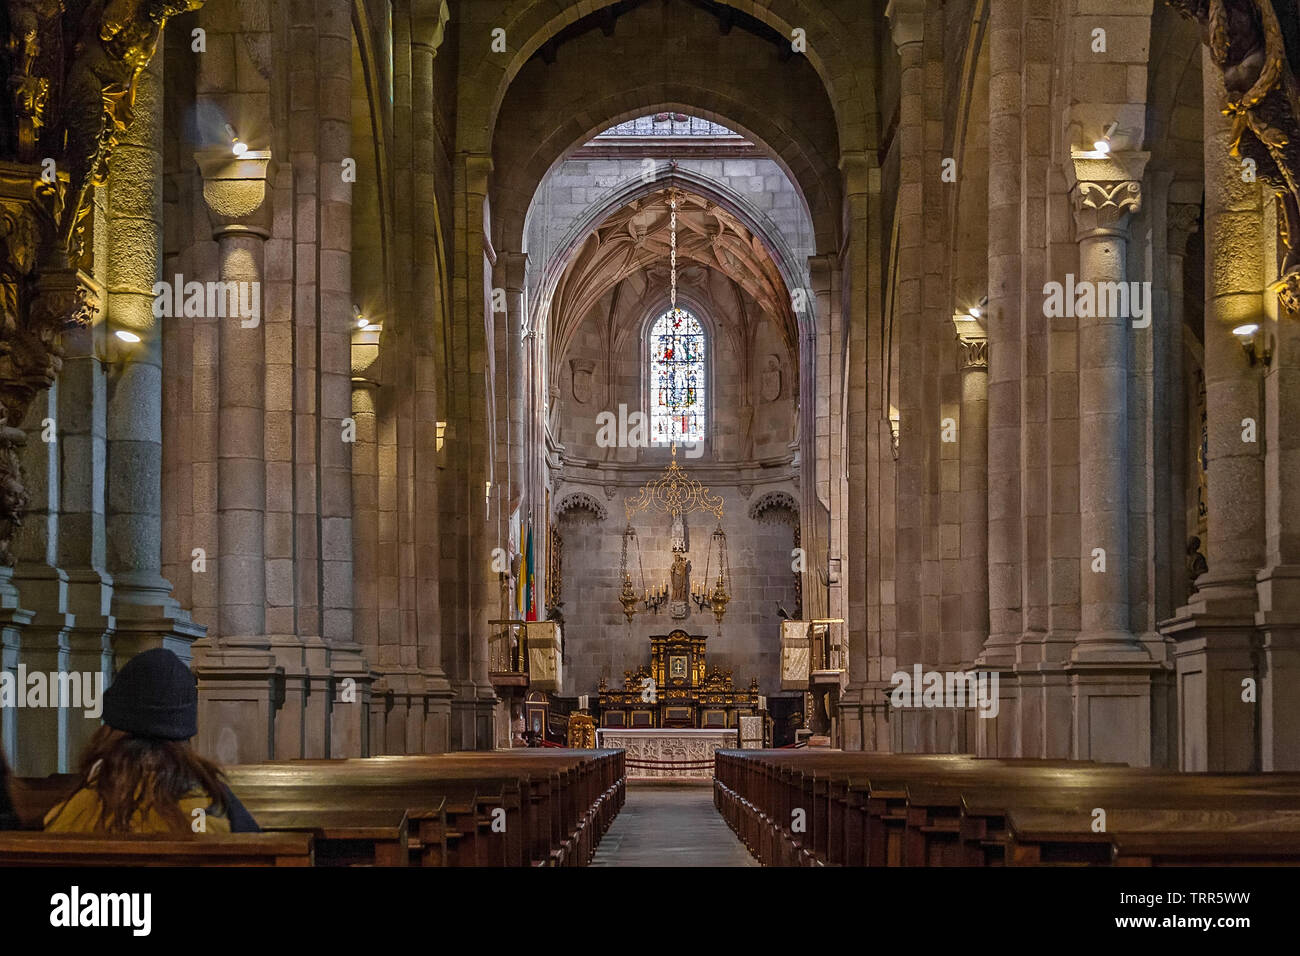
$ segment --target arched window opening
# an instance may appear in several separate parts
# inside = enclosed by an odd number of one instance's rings
[[[652,440],[656,443],[698,443],[705,439],[705,339],[702,326],[695,316],[685,309],[679,307],[665,312],[653,324],[650,335],[649,370]]]

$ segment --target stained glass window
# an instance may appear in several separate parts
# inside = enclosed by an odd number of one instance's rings
[[[650,416],[651,438],[654,443],[693,443],[702,441],[705,436],[705,340],[702,327],[694,315],[680,307],[666,312],[653,323],[650,336]]]

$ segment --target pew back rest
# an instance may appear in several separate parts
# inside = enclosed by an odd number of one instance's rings
[[[302,833],[270,833],[183,837],[168,835],[130,835],[94,836],[79,834],[13,832],[0,834],[0,866],[23,867],[56,866],[312,866],[313,847],[311,835]]]

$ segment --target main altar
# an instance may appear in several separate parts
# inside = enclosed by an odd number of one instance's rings
[[[655,729],[737,729],[742,717],[758,716],[760,706],[757,679],[752,678],[748,689],[735,689],[730,671],[706,665],[706,636],[687,634],[684,630],[674,629],[669,634],[651,636],[651,664],[624,671],[623,688],[611,689],[602,677],[598,697],[602,728]]]

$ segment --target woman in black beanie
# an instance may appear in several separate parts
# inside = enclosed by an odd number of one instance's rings
[[[195,752],[188,742],[197,732],[197,690],[193,675],[181,660],[169,650],[158,648],[141,653],[127,662],[104,695],[103,724],[95,733],[82,757],[80,785],[70,798],[53,808],[44,819],[46,831],[93,833],[198,833],[257,832],[257,824],[224,783],[218,767]]]

